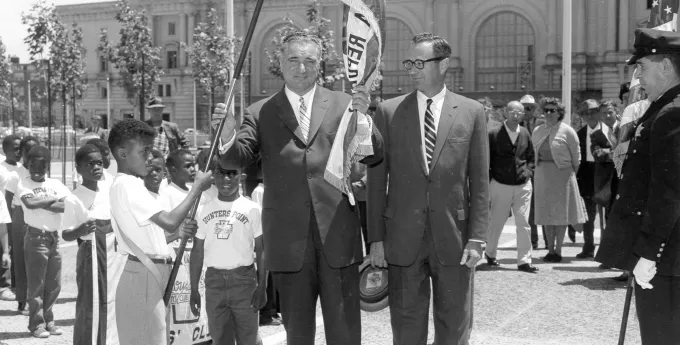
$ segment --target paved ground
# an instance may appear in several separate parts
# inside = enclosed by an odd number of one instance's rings
[[[625,284],[611,280],[620,272],[598,269],[598,264],[590,260],[579,260],[574,258],[582,243],[582,236],[577,236],[577,244],[569,243],[563,252],[565,259],[561,264],[544,264],[539,258],[533,263],[541,269],[537,276],[516,271],[514,227],[506,226],[500,242],[502,247],[498,254],[502,267],[491,269],[481,263],[476,272],[474,326],[472,337],[472,345],[532,345],[536,344],[583,345],[616,344],[625,294]],[[76,291],[75,280],[75,246],[66,243],[62,248],[64,260],[62,273],[63,289],[55,309],[56,322],[67,331],[63,336],[42,340],[31,338],[26,329],[27,317],[15,315],[15,303],[0,302],[0,339],[12,345],[55,344],[71,344],[73,327]],[[362,314],[362,336],[364,344],[379,345],[392,344],[389,313],[386,309],[378,312]],[[262,327],[261,332],[266,345],[285,344],[285,333],[282,327]],[[638,327],[635,317],[635,309],[633,304],[628,330],[627,344],[640,344]],[[317,344],[325,344],[324,326],[319,311],[317,321]],[[546,250],[539,250],[534,253],[535,259],[546,255]],[[432,321],[430,321],[429,342],[434,340]]]

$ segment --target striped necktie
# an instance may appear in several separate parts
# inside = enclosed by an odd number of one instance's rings
[[[307,107],[305,104],[304,98],[301,96],[299,100],[300,104],[299,109],[300,116],[299,120],[302,133],[303,136],[306,142],[308,140],[308,136],[310,123],[310,119],[308,113]]]
[[[431,110],[432,99],[428,99],[424,122],[424,134],[425,150],[427,161],[427,166],[430,167],[433,155],[435,145],[436,141],[436,135],[435,122],[433,114]]]

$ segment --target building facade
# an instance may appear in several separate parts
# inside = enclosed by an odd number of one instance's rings
[[[450,42],[453,51],[447,84],[452,91],[474,98],[487,97],[505,102],[527,93],[538,95],[561,95],[562,43],[562,0],[387,0],[386,43],[384,58],[382,96],[386,98],[414,90],[411,81],[401,63],[406,57],[412,35],[422,32],[432,32],[444,37]],[[633,70],[624,64],[632,47],[634,28],[645,26],[653,1],[614,0],[573,0],[572,84],[574,102],[586,97],[618,98],[620,84],[629,81]],[[192,43],[193,27],[204,19],[208,10],[213,7],[224,14],[224,1],[190,0],[130,0],[131,5],[144,8],[151,20],[155,45],[162,48],[162,64],[165,72],[156,94],[164,99],[167,118],[185,128],[193,127],[194,89],[189,60],[181,46],[181,42]],[[116,73],[96,52],[101,29],[108,29],[110,40],[115,41],[120,28],[114,18],[115,2],[59,6],[58,11],[65,23],[75,22],[84,29],[84,43],[87,49],[87,78],[89,86],[80,110],[83,119],[107,115],[107,98],[110,98],[111,119],[115,120],[138,113],[116,84]],[[343,8],[340,0],[266,0],[250,47],[251,61],[250,75],[246,77],[246,104],[276,93],[282,86],[282,81],[266,72],[269,62],[265,52],[277,30],[285,24],[284,17],[289,17],[299,28],[308,27],[305,10],[312,2],[331,22],[336,34],[336,47],[342,47]],[[255,0],[235,0],[234,28],[237,36],[244,36],[255,6]],[[197,89],[197,129],[206,128],[209,114],[207,101]]]

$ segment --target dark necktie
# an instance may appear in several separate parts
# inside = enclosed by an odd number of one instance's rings
[[[435,145],[436,141],[436,137],[435,122],[433,114],[431,110],[432,99],[427,99],[427,106],[425,115],[424,126],[425,151],[427,160],[427,166],[430,167],[432,159]]]

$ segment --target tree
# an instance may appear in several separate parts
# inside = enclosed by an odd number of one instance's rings
[[[49,88],[48,95],[49,99],[56,99],[51,96],[60,96],[63,109],[63,125],[62,138],[66,140],[66,110],[69,100],[73,106],[74,126],[75,120],[76,99],[81,98],[86,87],[85,74],[85,50],[83,46],[82,30],[74,22],[70,31],[61,21],[54,6],[42,0],[37,3],[26,13],[22,14],[22,23],[29,26],[28,36],[24,40],[28,44],[31,58],[39,69],[43,67],[43,63],[38,63],[41,59],[45,50],[49,51],[48,65],[50,77],[47,82]],[[51,147],[51,120],[48,138]],[[62,179],[65,179],[65,164],[62,170]]]
[[[207,15],[207,22],[203,22],[199,23],[195,30],[193,37],[193,43],[190,47],[183,43],[182,46],[187,52],[191,62],[194,80],[199,87],[203,90],[210,103],[210,109],[214,109],[215,103],[215,94],[224,89],[229,81],[229,70],[233,70],[234,66],[234,62],[229,54],[230,51],[235,50],[235,46],[241,42],[240,38],[228,37],[225,28],[218,24],[218,19],[217,11],[212,7]]]
[[[144,106],[154,95],[155,87],[163,73],[160,64],[160,48],[154,46],[148,19],[144,10],[138,11],[129,6],[127,0],[119,0],[116,5],[116,19],[122,26],[117,44],[112,45],[109,40],[107,31],[102,28],[98,50],[106,59],[115,66],[119,73],[118,85],[125,90],[129,102],[133,105],[139,105],[140,113],[140,120],[144,120]]]
[[[8,58],[6,54],[6,48],[0,37],[0,103],[4,105],[9,103],[10,91],[10,83],[12,78],[12,74],[11,67],[9,63]]]
[[[334,83],[338,80],[344,78],[344,64],[341,58],[339,58],[335,48],[334,39],[335,35],[334,30],[330,29],[330,20],[324,17],[319,13],[316,2],[309,4],[306,11],[307,18],[310,25],[302,31],[316,36],[320,39],[322,46],[322,52],[321,67],[319,71],[319,84],[332,89]],[[288,23],[276,31],[276,35],[272,38],[271,43],[275,48],[271,51],[264,49],[270,63],[268,68],[269,73],[283,79],[279,60],[281,53],[282,41],[287,35],[294,31],[298,31],[292,20],[288,16],[282,19]],[[336,68],[331,71],[327,71],[326,65],[329,63],[334,64]]]

